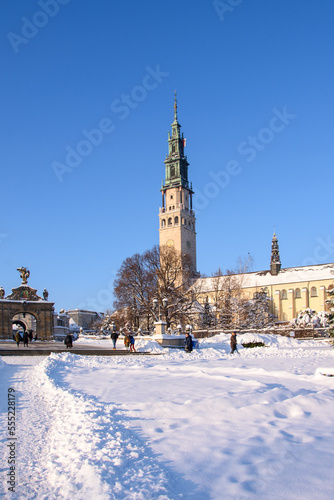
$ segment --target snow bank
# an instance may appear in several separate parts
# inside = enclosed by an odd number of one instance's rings
[[[163,348],[158,342],[151,338],[146,338],[136,337],[135,340],[135,347],[138,352],[142,352],[161,353],[168,353],[170,349]]]
[[[332,377],[334,376],[334,366],[329,366],[331,367],[318,367],[315,372],[315,376],[322,378],[323,376]]]

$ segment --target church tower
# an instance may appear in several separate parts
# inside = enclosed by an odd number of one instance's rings
[[[278,275],[279,272],[281,268],[281,264],[279,250],[278,242],[275,232],[272,241],[271,256],[270,267],[270,271],[271,275]]]
[[[181,126],[178,121],[177,112],[177,100],[175,91],[174,114],[174,120],[172,124],[172,134],[168,133],[168,154],[165,160],[165,182],[162,182],[161,192],[162,194],[162,206],[159,212],[159,242],[160,246],[166,245],[170,247],[173,247],[183,255],[189,255],[192,269],[196,272],[196,247],[195,214],[192,208],[192,197],[194,193],[191,185],[188,180],[188,168],[189,164],[187,158],[184,154],[185,141],[184,136],[180,134],[180,130]]]

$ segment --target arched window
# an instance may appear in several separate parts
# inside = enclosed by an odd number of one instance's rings
[[[175,150],[175,144],[173,144],[172,147],[172,151],[174,154]]]
[[[188,227],[191,228],[191,221],[188,221]]]
[[[178,225],[179,223],[179,219],[177,215],[174,219],[174,225]]]
[[[284,288],[281,292],[281,297],[282,301],[283,299],[287,299],[287,292]]]
[[[317,292],[317,288],[313,286],[311,289],[311,291],[310,296],[312,297],[316,297],[318,296]]]
[[[166,223],[165,219],[162,219],[161,224],[161,228],[164,228],[166,224]]]
[[[172,217],[168,218],[168,226],[171,226],[172,224],[172,218],[170,218]]]
[[[295,291],[295,296],[296,300],[297,298],[301,298],[301,291],[298,287]]]

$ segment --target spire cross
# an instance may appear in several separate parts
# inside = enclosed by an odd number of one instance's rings
[[[177,120],[177,93],[175,89],[174,96],[174,116],[176,122]]]

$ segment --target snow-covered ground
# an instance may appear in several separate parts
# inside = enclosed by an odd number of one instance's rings
[[[163,350],[151,339],[136,339],[137,350],[155,352],[150,356],[80,356],[69,353],[55,354],[48,357],[7,357],[0,359],[1,437],[3,447],[0,457],[1,483],[0,493],[10,499],[132,499],[136,500],[203,499],[324,500],[332,498],[334,483],[332,468],[334,461],[333,433],[334,386],[334,350],[327,344],[266,335],[244,337],[243,341],[262,341],[269,347],[246,349],[239,345],[239,354],[229,355],[229,336],[223,334],[200,342],[200,348],[190,354],[175,349]],[[7,423],[7,388],[14,388],[16,399],[16,460],[15,493],[8,491],[7,477],[9,453]],[[110,340],[88,341],[90,345],[100,342],[110,348]]]

